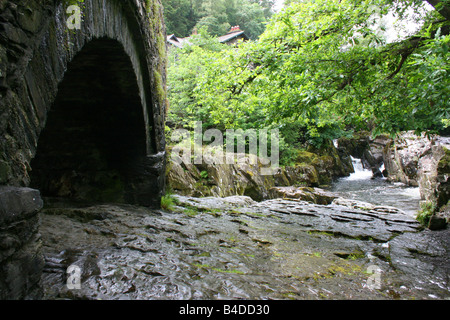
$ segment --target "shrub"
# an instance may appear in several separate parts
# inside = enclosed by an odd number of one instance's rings
[[[429,201],[421,204],[421,209],[418,213],[417,217],[415,218],[423,225],[428,227],[431,217],[435,214],[436,210],[436,206],[433,202]]]
[[[167,194],[161,198],[161,208],[168,211],[172,211],[174,206],[177,204],[177,199],[172,196],[174,195],[169,194]]]
[[[200,175],[202,179],[208,179],[208,172],[206,171],[201,171]]]

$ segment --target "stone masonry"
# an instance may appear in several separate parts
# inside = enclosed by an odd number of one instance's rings
[[[40,276],[43,267],[39,230],[39,211],[43,205],[42,196],[67,196],[80,197],[95,193],[96,188],[100,190],[105,186],[110,187],[104,197],[120,199],[124,202],[158,208],[165,186],[165,151],[164,120],[166,109],[166,57],[165,30],[160,0],[91,0],[79,1],[57,0],[0,0],[0,299],[35,299],[40,297]],[[67,6],[76,3],[81,9],[81,29],[69,29],[67,23],[72,13],[67,11]],[[68,153],[54,141],[55,136],[72,144],[75,152]],[[33,168],[33,160],[38,154],[40,159]],[[45,134],[52,138],[40,140]],[[64,81],[69,73],[71,81]],[[33,182],[33,175],[40,178]],[[126,142],[136,137],[135,142]]]

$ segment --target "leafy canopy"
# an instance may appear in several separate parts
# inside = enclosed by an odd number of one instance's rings
[[[242,43],[238,49],[219,45],[204,33],[210,45],[198,43],[178,54],[178,59],[170,67],[170,95],[172,110],[170,119],[185,125],[199,119],[216,128],[245,128],[279,127],[289,146],[306,142],[318,146],[351,130],[370,129],[375,133],[393,133],[408,130],[437,132],[449,124],[450,98],[449,20],[441,14],[448,7],[442,2],[435,7],[439,10],[428,10],[422,1],[362,0],[318,0],[314,1],[293,1],[280,13],[274,16],[259,40]],[[388,43],[385,26],[380,22],[389,12],[399,19],[413,18],[420,30]]]

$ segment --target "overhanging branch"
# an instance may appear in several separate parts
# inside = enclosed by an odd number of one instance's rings
[[[450,21],[450,7],[441,0],[423,0],[425,1],[434,7],[442,16],[446,18],[447,21]]]

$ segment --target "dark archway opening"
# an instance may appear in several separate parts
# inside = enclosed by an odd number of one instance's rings
[[[36,155],[31,164],[31,187],[39,189],[44,197],[61,197],[94,202],[127,202],[127,192],[132,184],[131,177],[134,169],[146,155],[146,131],[141,100],[135,74],[130,59],[119,42],[107,39],[98,39],[88,43],[69,65],[64,79],[59,86],[57,96],[47,116],[46,125],[40,136]]]

